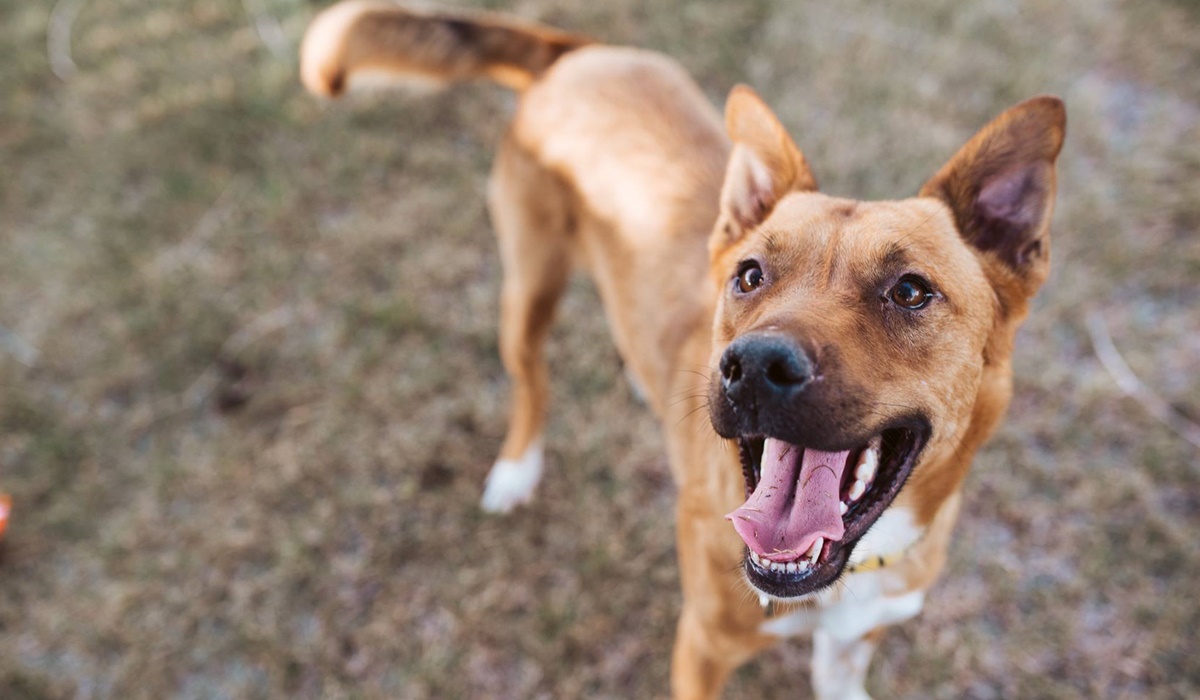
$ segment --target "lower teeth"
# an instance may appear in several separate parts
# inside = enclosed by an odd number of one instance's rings
[[[812,563],[809,559],[803,559],[787,562],[775,562],[762,557],[754,552],[750,552],[750,556],[755,565],[762,569],[780,573],[796,573],[809,569]]]

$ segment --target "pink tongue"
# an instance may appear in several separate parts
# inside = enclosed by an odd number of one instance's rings
[[[725,517],[732,521],[737,532],[753,552],[775,561],[791,561],[802,556],[819,536],[829,541],[839,541],[845,532],[840,510],[840,487],[849,452],[831,453],[801,448],[776,439],[766,439],[761,465],[761,476],[755,490],[746,503]]]

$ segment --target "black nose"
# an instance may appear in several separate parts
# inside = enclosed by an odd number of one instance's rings
[[[752,401],[757,405],[785,399],[802,390],[813,378],[813,365],[808,356],[797,342],[786,336],[769,333],[756,333],[742,336],[728,346],[721,358],[720,369],[726,394],[734,403],[741,404]]]

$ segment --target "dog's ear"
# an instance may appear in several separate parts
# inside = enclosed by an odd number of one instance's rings
[[[1010,108],[980,130],[920,191],[921,196],[938,198],[947,203],[953,212],[959,230],[970,245],[1001,263],[1025,294],[1032,295],[1045,279],[1049,265],[1049,227],[1056,187],[1055,161],[1064,141],[1066,116],[1062,100],[1052,96],[1038,96]]]
[[[816,191],[817,185],[802,154],[774,113],[750,87],[738,84],[731,92],[726,105],[725,117],[727,131],[733,145],[720,198],[720,217],[712,242],[717,248],[731,243],[763,222],[780,199],[790,191]]]

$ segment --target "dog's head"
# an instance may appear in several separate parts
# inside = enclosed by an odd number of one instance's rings
[[[898,497],[926,523],[958,487],[973,454],[1007,407],[1011,384],[1009,362],[1013,334],[1049,269],[1048,227],[1055,191],[1055,163],[1065,132],[1065,110],[1057,97],[1037,97],[1011,108],[981,130],[911,200],[863,202],[820,195],[803,156],[772,112],[751,90],[739,86],[730,96],[725,119],[734,146],[721,196],[721,215],[710,241],[711,271],[721,291],[714,322],[710,415],[716,433],[738,444],[746,482],[746,503],[729,516],[749,550],[744,566],[752,586],[778,597],[802,596],[830,585],[841,575],[857,542]]]

